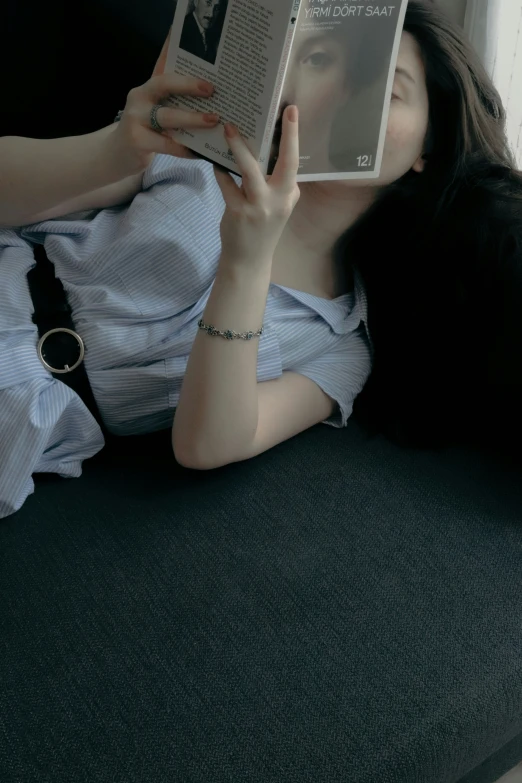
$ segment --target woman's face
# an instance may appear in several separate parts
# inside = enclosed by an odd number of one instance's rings
[[[355,189],[365,188],[378,189],[394,183],[412,169],[420,174],[424,169],[425,163],[423,156],[429,122],[429,103],[425,71],[420,48],[415,38],[407,32],[403,32],[400,47],[394,81],[380,176],[378,179],[364,180],[341,180],[334,183],[324,182],[327,186]]]
[[[315,161],[327,161],[331,129],[338,110],[348,97],[346,81],[347,67],[347,57],[345,49],[335,37],[320,32],[303,19],[296,30],[291,59],[289,63],[282,95],[281,106],[296,104],[299,110],[300,146],[300,154],[306,166],[306,156],[313,156]]]
[[[372,185],[383,186],[395,182],[412,169],[420,173],[424,168],[423,154],[429,123],[429,104],[425,70],[419,45],[411,34],[403,31],[395,76],[380,177],[371,181]]]

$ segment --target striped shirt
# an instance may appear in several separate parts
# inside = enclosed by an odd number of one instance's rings
[[[107,430],[117,435],[133,435],[171,427],[187,362],[216,274],[221,249],[219,227],[225,206],[210,163],[158,156],[144,175],[142,191],[127,205],[43,222],[20,230],[0,229],[0,518],[18,510],[34,488],[32,476],[35,472],[54,472],[66,477],[79,477],[83,460],[96,454],[105,444],[98,424],[77,394],[47,371],[36,356],[38,333],[31,319],[33,309],[26,276],[34,263],[33,245],[42,242],[66,291],[76,329],[86,344],[85,367]],[[371,345],[366,323],[366,296],[358,273],[354,291],[332,301],[276,284],[270,285],[258,355],[257,380],[261,382],[280,377],[285,370],[307,375],[338,403],[337,411],[326,423],[338,427],[345,426],[354,400],[363,387],[371,370]]]

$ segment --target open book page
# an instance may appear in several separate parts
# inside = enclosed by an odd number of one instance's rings
[[[396,63],[408,0],[396,0],[388,3],[363,0],[350,3],[345,0],[302,0],[280,102],[268,170],[270,174],[276,159],[281,129],[281,117],[286,105],[297,104],[300,117],[300,165],[298,181],[377,178],[380,172]]]
[[[260,161],[266,171],[270,148],[266,138],[270,114],[274,125],[279,96],[275,92],[284,51],[294,32],[296,12],[292,17],[294,6],[298,8],[300,0],[177,0],[165,71],[206,79],[215,86],[215,93],[212,98],[203,100],[189,96],[177,96],[171,100],[172,105],[192,110],[218,113],[222,123],[210,130],[181,130],[174,137],[190,149],[238,174],[234,158],[225,141],[222,124],[230,121],[238,127],[257,160],[266,149],[266,160]],[[279,91],[283,84],[279,78]]]

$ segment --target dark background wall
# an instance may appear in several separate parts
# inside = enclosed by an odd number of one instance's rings
[[[43,3],[32,0],[7,0],[3,13],[2,74],[2,98],[0,102],[0,135],[13,134],[48,137],[88,132],[111,122],[119,108],[123,107],[128,90],[149,78],[174,14],[172,0],[49,0]]]

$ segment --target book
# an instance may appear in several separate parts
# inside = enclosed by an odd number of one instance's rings
[[[176,0],[165,71],[206,79],[214,85],[216,91],[210,100],[176,95],[168,104],[186,109],[220,114],[220,126],[207,130],[178,130],[173,137],[197,154],[235,173],[240,173],[223,133],[223,122],[235,123],[265,175],[272,172],[277,159],[284,108],[294,103],[299,109],[299,136],[300,160],[297,181],[379,178],[380,173],[396,64],[408,0],[394,0],[390,3],[336,0]]]

